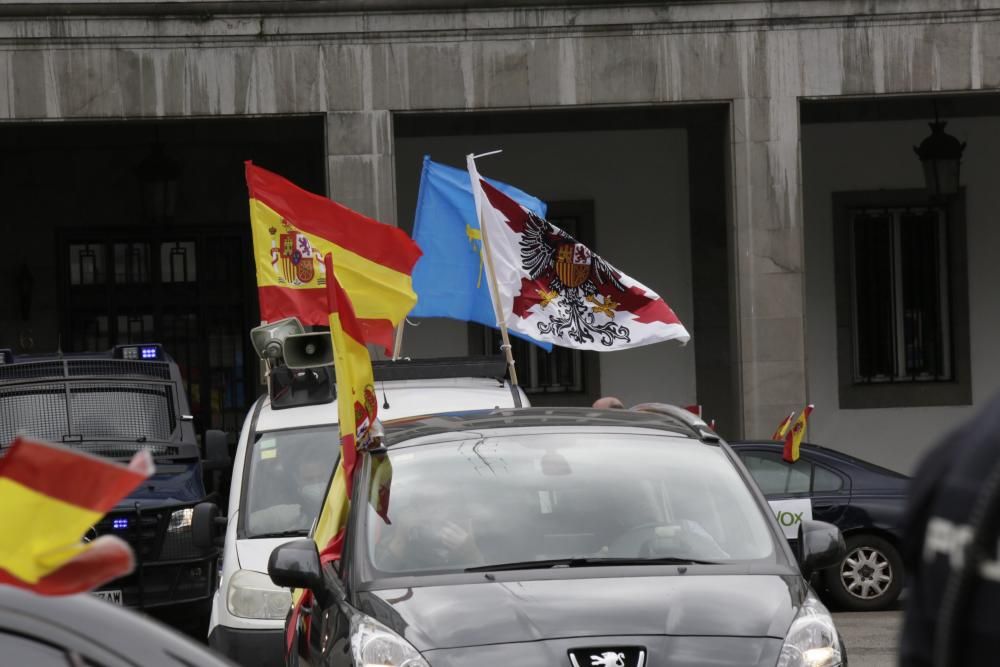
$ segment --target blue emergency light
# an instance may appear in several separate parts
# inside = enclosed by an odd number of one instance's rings
[[[128,518],[115,518],[112,522],[112,528],[115,530],[124,530],[128,528]]]
[[[118,359],[129,360],[153,361],[163,359],[163,350],[161,345],[157,344],[141,344],[137,345],[120,345],[115,347],[113,351],[113,356]]]

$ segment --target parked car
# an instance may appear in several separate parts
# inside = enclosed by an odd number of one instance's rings
[[[290,603],[289,591],[273,585],[267,575],[267,562],[274,547],[307,535],[319,508],[339,452],[338,410],[331,367],[291,371],[279,366],[275,371],[269,395],[262,396],[248,413],[238,442],[227,516],[222,518],[211,504],[199,508],[194,520],[198,544],[209,545],[218,538],[220,525],[226,525],[219,586],[214,595],[208,634],[209,645],[244,666],[279,665],[283,662],[283,625]],[[379,419],[389,420],[455,409],[476,409],[513,406],[514,395],[510,383],[504,380],[505,362],[500,358],[375,362],[374,371],[380,404]],[[528,406],[528,399],[518,387],[520,400]]]
[[[311,538],[283,544],[272,552],[267,570],[275,585],[311,590],[314,601],[289,618],[290,665],[429,667],[540,665],[640,667],[644,665],[788,665],[847,665],[846,651],[829,614],[811,590],[802,574],[838,561],[845,547],[835,526],[803,520],[798,562],[759,491],[733,451],[712,432],[682,418],[620,410],[528,408],[455,413],[386,424],[385,447],[363,453],[356,479],[345,551],[339,561],[322,563]],[[387,456],[392,472],[387,514],[372,494],[374,460],[381,479],[385,464]]]
[[[846,609],[859,611],[885,609],[896,601],[904,586],[904,571],[899,551],[902,534],[902,523],[909,477],[837,451],[811,444],[801,445],[799,460],[791,465],[782,459],[783,443],[770,441],[737,441],[731,443],[767,498],[787,537],[794,540],[799,518],[819,519],[836,525],[844,536],[847,548],[845,556],[838,565],[819,574],[821,586],[836,604]]]
[[[85,594],[65,597],[42,596],[8,586],[0,587],[0,664],[36,667],[189,667],[224,667],[231,664],[185,636],[146,616]]]
[[[203,434],[207,460],[202,459],[185,388],[177,365],[159,344],[119,345],[108,352],[30,355],[14,355],[11,350],[0,350],[0,450],[9,445],[18,433],[58,443],[96,455],[126,461],[142,448],[150,450],[158,471],[95,524],[84,537],[91,540],[102,534],[115,534],[131,544],[138,564],[132,574],[103,586],[97,594],[114,603],[144,609],[168,609],[207,622],[219,550],[211,545],[203,551],[193,544],[191,526],[194,506],[208,498],[203,477],[206,471],[222,471],[230,465],[225,433],[210,430]]]

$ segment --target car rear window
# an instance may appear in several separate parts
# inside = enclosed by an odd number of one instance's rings
[[[365,544],[370,564],[379,572],[389,574],[453,571],[486,565],[560,558],[681,558],[718,563],[766,558],[773,554],[773,540],[761,511],[742,479],[722,449],[683,437],[626,433],[551,433],[488,437],[390,450],[391,484],[371,483]]]

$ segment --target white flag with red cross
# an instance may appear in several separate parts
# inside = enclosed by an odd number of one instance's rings
[[[492,295],[508,328],[540,341],[571,348],[601,351],[626,349],[669,340],[689,341],[690,335],[668,304],[656,293],[618,270],[572,236],[524,208],[480,177],[471,158],[469,164],[482,227],[486,232],[496,285],[491,285]]]

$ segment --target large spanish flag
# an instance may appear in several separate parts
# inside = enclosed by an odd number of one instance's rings
[[[134,565],[132,549],[116,536],[102,536],[89,543],[80,541],[93,525],[153,472],[153,462],[148,452],[143,451],[127,466],[55,445],[25,439],[18,437],[0,460],[0,583],[26,588],[42,594],[57,595],[83,592],[130,572]]]
[[[341,451],[337,467],[323,503],[312,535],[323,563],[340,559],[350,505],[350,497],[357,458],[358,443],[366,441],[377,414],[377,405],[371,361],[360,324],[356,316],[350,299],[338,280],[340,269],[335,273],[331,255],[324,256],[329,325],[333,342]],[[293,600],[293,618],[286,626],[286,649],[290,650],[293,630],[302,606],[312,595],[307,591],[296,590]],[[383,498],[388,502],[387,482]],[[382,511],[387,513],[387,505]]]
[[[417,297],[412,287],[411,272],[422,251],[403,230],[369,218],[327,198],[305,191],[287,180],[247,161],[245,167],[250,199],[250,213],[261,316],[262,320],[271,321],[294,316],[306,325],[325,325],[328,319],[325,258],[332,256],[341,284],[355,306],[364,341],[391,349],[394,329],[416,303]]]

